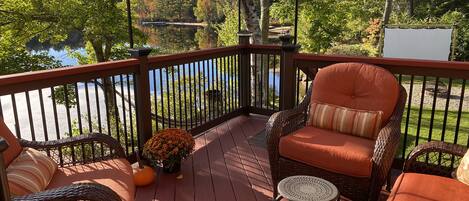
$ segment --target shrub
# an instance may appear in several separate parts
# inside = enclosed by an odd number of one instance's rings
[[[345,44],[340,44],[334,46],[330,48],[326,51],[326,54],[335,55],[354,56],[374,56],[376,53],[376,49],[371,46],[364,45],[360,44],[351,44],[353,45]]]

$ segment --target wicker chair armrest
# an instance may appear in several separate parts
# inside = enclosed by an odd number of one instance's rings
[[[117,140],[108,135],[103,134],[99,133],[91,133],[91,134],[72,137],[57,140],[47,141],[31,141],[20,139],[20,144],[24,147],[29,147],[40,150],[45,150],[64,147],[79,145],[83,143],[101,143],[105,144],[114,151],[114,155],[115,155],[121,158],[125,158],[126,156],[124,150],[120,144]]]
[[[67,186],[49,190],[36,193],[24,196],[11,198],[14,201],[74,201],[79,200],[100,201],[104,200],[109,201],[121,201],[121,199],[113,190],[106,186],[100,184],[92,183],[82,183],[80,184],[75,184]]]
[[[273,145],[278,147],[278,142],[281,137],[294,131],[304,126],[306,121],[307,109],[309,105],[311,97],[312,92],[313,84],[311,84],[304,99],[298,106],[293,109],[281,111],[276,113],[271,116],[266,124],[266,134],[268,146]]]
[[[399,99],[397,103],[394,111],[386,125],[381,129],[378,135],[375,146],[372,161],[376,164],[381,164],[386,161],[392,162],[394,158],[395,153],[398,146],[401,133],[401,122],[406,100],[407,100],[407,94],[404,88],[401,86]]]
[[[445,176],[449,177],[454,169],[452,166],[445,165],[442,161],[444,157],[443,155],[449,156],[452,164],[454,164],[455,158],[462,158],[467,151],[467,147],[455,144],[452,144],[440,141],[433,141],[422,144],[415,147],[406,160],[404,166],[404,172],[414,172],[430,174]],[[419,160],[421,157],[425,157],[425,161]],[[437,154],[439,157],[435,158]]]
[[[377,188],[382,186],[386,180],[387,175],[392,165],[399,143],[401,132],[401,122],[406,100],[407,100],[407,94],[404,88],[401,85],[399,99],[397,103],[393,113],[385,126],[381,129],[379,133],[375,144],[374,151],[372,159],[373,164],[372,177],[372,185]],[[378,197],[377,192],[372,191],[371,197]]]

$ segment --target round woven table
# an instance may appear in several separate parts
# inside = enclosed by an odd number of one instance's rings
[[[276,198],[276,200],[280,200],[284,198],[291,201],[335,201],[339,199],[339,192],[336,186],[335,186],[330,182],[326,180],[319,178],[311,176],[291,176],[293,177],[288,177],[280,181],[277,187],[278,189],[279,197]]]

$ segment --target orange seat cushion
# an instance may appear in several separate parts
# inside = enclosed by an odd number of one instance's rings
[[[458,201],[469,200],[469,186],[465,184],[454,179],[443,177],[431,175],[414,173],[404,173],[399,176],[395,183],[391,193],[387,201]]]
[[[54,176],[47,189],[51,189],[65,186],[73,184],[86,182],[102,184],[112,189],[125,201],[134,201],[135,187],[133,180],[132,168],[126,159],[113,159],[105,161],[87,164],[58,168]]]
[[[358,177],[370,177],[372,168],[372,159],[375,141],[349,135],[342,134],[327,130],[313,127],[305,127],[297,131],[280,139],[279,150],[281,156],[333,172]]]
[[[354,109],[373,111],[383,111],[382,126],[384,126],[393,112],[399,97],[399,84],[393,74],[382,68],[370,64],[352,63],[338,63],[319,70],[314,80],[311,100],[322,103],[327,103]]]
[[[5,123],[4,123],[2,118],[0,118],[0,137],[4,138],[8,144],[9,146],[5,152],[3,153],[4,155],[4,161],[7,167],[22,151],[22,148],[18,141],[16,137],[10,130]]]

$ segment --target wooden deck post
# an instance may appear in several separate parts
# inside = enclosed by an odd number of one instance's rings
[[[243,110],[244,114],[249,114],[249,110],[251,101],[250,72],[251,74],[250,61],[250,53],[249,49],[250,41],[252,33],[245,31],[238,32],[239,41],[239,45],[243,47],[243,48],[239,57],[240,79],[240,105]]]
[[[280,70],[281,74],[280,79],[280,109],[282,110],[291,109],[295,107],[296,88],[296,67],[294,63],[293,57],[298,51],[300,46],[292,44],[292,36],[288,35],[284,35],[279,37],[282,42],[282,46],[281,61]]]
[[[137,130],[139,141],[139,151],[143,150],[143,146],[146,141],[152,137],[152,128],[151,109],[150,90],[149,75],[148,56],[153,49],[143,48],[145,49],[130,49],[129,51],[132,57],[139,59],[140,63],[138,71],[135,74],[135,93],[137,117]]]

